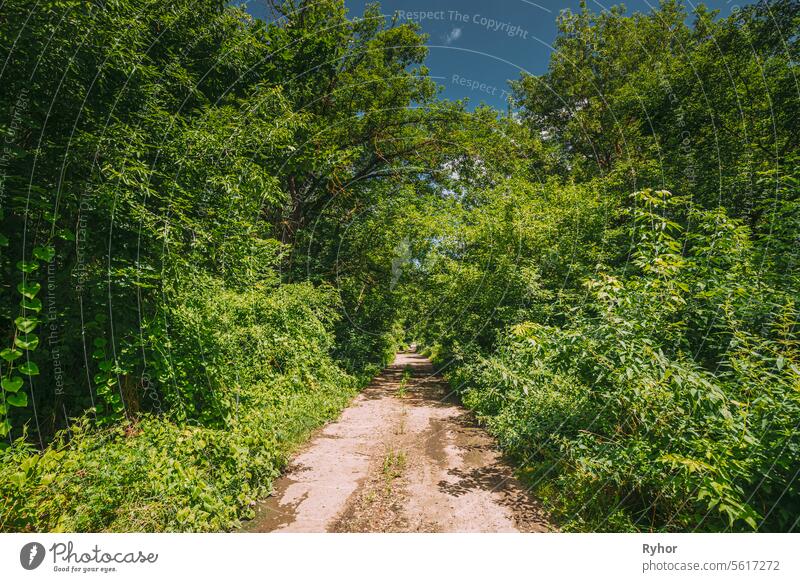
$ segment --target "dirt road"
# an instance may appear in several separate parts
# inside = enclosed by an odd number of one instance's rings
[[[276,482],[274,494],[258,507],[255,519],[245,525],[244,531],[263,532],[536,532],[552,529],[537,503],[526,494],[500,455],[488,434],[476,425],[470,413],[449,396],[446,382],[435,374],[429,360],[415,353],[399,353],[392,365],[364,390],[336,421],[323,428],[292,461],[285,475]]]

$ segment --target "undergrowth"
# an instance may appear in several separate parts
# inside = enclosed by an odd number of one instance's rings
[[[305,284],[244,291],[227,290],[214,280],[199,279],[176,299],[169,342],[173,356],[181,361],[183,370],[194,365],[204,368],[208,382],[201,386],[181,380],[180,374],[173,374],[167,395],[174,400],[168,413],[158,415],[144,413],[108,428],[99,428],[88,416],[78,419],[42,452],[20,438],[0,456],[0,529],[6,531],[216,531],[234,528],[240,519],[253,516],[253,503],[268,494],[294,446],[325,421],[335,416],[348,402],[363,381],[343,371],[330,355],[335,309],[334,293]],[[180,406],[180,402],[203,402],[197,409]]]

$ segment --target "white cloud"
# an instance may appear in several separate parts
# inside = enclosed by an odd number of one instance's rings
[[[460,38],[462,33],[462,28],[456,27],[451,30],[444,38],[445,45],[449,45]]]

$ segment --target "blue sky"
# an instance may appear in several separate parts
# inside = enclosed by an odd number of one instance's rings
[[[402,20],[412,20],[420,22],[423,32],[429,34],[429,55],[426,63],[437,82],[444,87],[443,96],[450,99],[469,98],[472,107],[482,102],[505,109],[508,88],[507,80],[518,78],[522,70],[538,75],[546,71],[552,44],[556,35],[556,16],[565,8],[578,10],[579,0],[554,1],[543,0],[386,0],[380,3],[384,14],[391,15],[397,11]],[[748,3],[741,0],[709,0],[703,4],[719,11],[721,16],[729,15],[734,6]],[[628,0],[625,4],[628,14],[636,11],[647,12],[659,0]],[[363,0],[345,0],[351,17],[361,15],[367,2]],[[262,17],[265,13],[261,0],[251,0],[249,4],[252,14]],[[591,9],[599,11],[618,3],[587,0]],[[686,4],[691,9],[697,2],[687,0]]]

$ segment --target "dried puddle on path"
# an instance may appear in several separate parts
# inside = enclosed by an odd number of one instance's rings
[[[476,424],[471,414],[450,397],[448,385],[434,370],[428,359],[413,353],[399,353],[394,362],[355,399],[338,420],[323,427],[294,458],[284,475],[275,482],[273,495],[257,506],[256,517],[244,525],[243,532],[537,532],[553,530],[539,504],[527,494],[501,456],[490,436]]]

